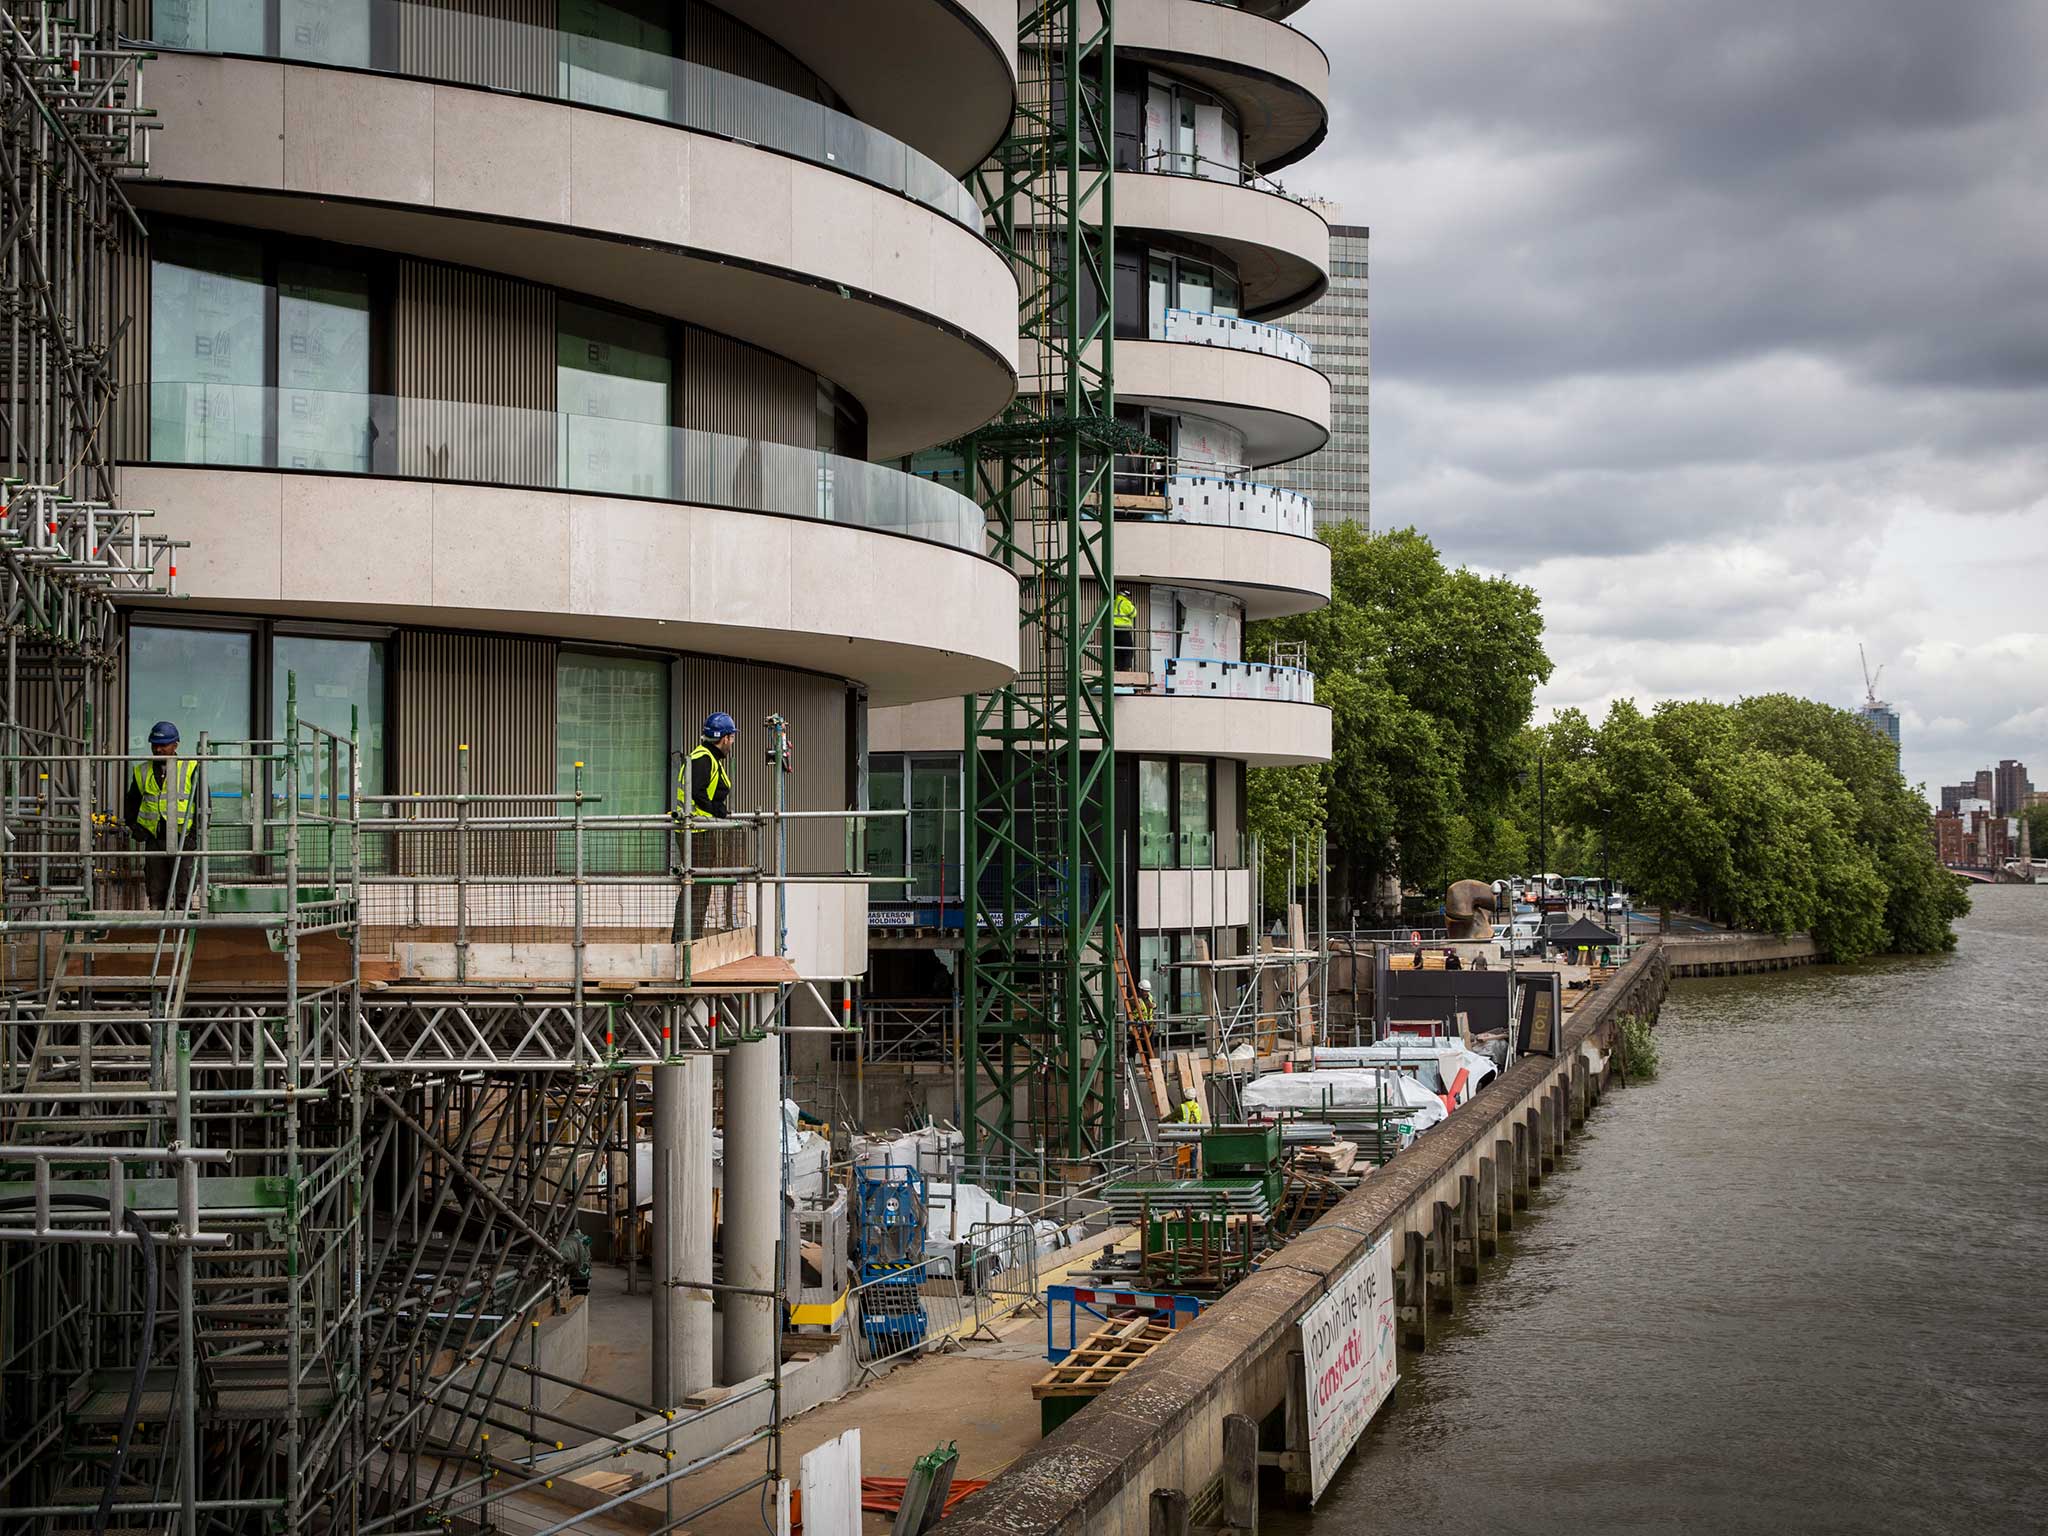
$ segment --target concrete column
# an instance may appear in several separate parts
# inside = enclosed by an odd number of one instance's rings
[[[1500,1199],[1501,1179],[1498,1141],[1495,1154],[1480,1161],[1478,1180],[1478,1222],[1477,1235],[1478,1255],[1482,1260],[1497,1255],[1504,1202]]]
[[[1479,1238],[1480,1204],[1478,1179],[1471,1175],[1464,1175],[1460,1177],[1460,1198],[1454,1210],[1453,1263],[1455,1278],[1458,1284],[1469,1286],[1476,1285],[1479,1277]]]
[[[1529,1206],[1531,1181],[1527,1120],[1510,1123],[1511,1162],[1510,1199],[1511,1209],[1524,1209]]]
[[[1429,1248],[1427,1287],[1431,1309],[1439,1314],[1454,1315],[1456,1310],[1456,1293],[1453,1275],[1454,1257],[1454,1208],[1450,1203],[1439,1200],[1433,1203]]]
[[[1403,1234],[1395,1278],[1397,1321],[1401,1329],[1401,1347],[1419,1351],[1426,1349],[1428,1332],[1428,1285],[1425,1235],[1419,1232],[1410,1231]]]
[[[1536,1137],[1539,1155],[1537,1165],[1545,1176],[1556,1168],[1557,1152],[1555,1131],[1554,1094],[1546,1093],[1541,1099],[1535,1111],[1535,1120],[1532,1128]]]
[[[722,1208],[725,1283],[757,1291],[771,1290],[782,1221],[780,1154],[780,1066],[778,1037],[771,1035],[752,1040],[735,1040],[726,1057],[723,1132],[724,1168]],[[724,1300],[724,1375],[728,1385],[767,1375],[772,1370],[779,1332],[772,1297],[727,1293]],[[771,1000],[753,999],[746,1003],[749,1025],[757,1031],[770,1021]]]
[[[680,1405],[686,1398],[713,1385],[712,1356],[713,1301],[709,1291],[682,1286],[681,1281],[708,1281],[712,1272],[711,1064],[709,1056],[692,1056],[654,1068],[653,1167],[653,1402],[666,1408]]]
[[[1570,1138],[1570,1118],[1568,1080],[1553,1082],[1550,1092],[1556,1146],[1560,1154]]]
[[[1574,1102],[1574,1125],[1584,1125],[1590,1110],[1590,1073],[1583,1054],[1574,1054],[1572,1070],[1572,1083]]]

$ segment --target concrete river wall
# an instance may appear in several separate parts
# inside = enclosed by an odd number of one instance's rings
[[[1215,1482],[1223,1465],[1224,1418],[1243,1415],[1260,1424],[1260,1449],[1285,1468],[1289,1488],[1305,1487],[1306,1469],[1288,1449],[1304,1444],[1288,1396],[1300,1373],[1298,1324],[1304,1312],[1383,1235],[1392,1235],[1401,1349],[1425,1347],[1432,1319],[1455,1311],[1460,1290],[1477,1283],[1480,1260],[1489,1255],[1608,1084],[1609,1049],[1623,1016],[1658,1011],[1674,961],[1692,948],[1688,940],[1653,940],[1567,1019],[1556,1056],[1525,1056],[1442,1125],[1396,1157],[1177,1336],[960,1506],[942,1527],[954,1536],[1014,1536],[1026,1532],[1148,1536],[1153,1489],[1180,1489],[1192,1496]]]
[[[1799,933],[1782,938],[1771,935],[1729,934],[1664,940],[1671,975],[1675,978],[1773,971],[1817,963],[1820,955],[1811,937]]]

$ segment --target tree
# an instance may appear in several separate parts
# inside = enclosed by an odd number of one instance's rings
[[[1268,774],[1301,770],[1255,770],[1251,776],[1254,822],[1305,795],[1320,798],[1337,888],[1361,905],[1381,875],[1397,872],[1434,889],[1476,860],[1479,847],[1497,853],[1491,830],[1506,810],[1520,766],[1518,743],[1539,685],[1550,676],[1538,600],[1531,589],[1501,578],[1446,567],[1431,541],[1409,529],[1372,537],[1348,523],[1322,531],[1332,553],[1332,601],[1322,611],[1254,625],[1247,637],[1248,652],[1270,641],[1302,641],[1321,701],[1332,709],[1333,759],[1285,788],[1263,786]],[[1274,824],[1304,825],[1299,812]]]
[[[2028,823],[2028,834],[2031,857],[2038,859],[2048,858],[2048,803],[2031,806],[2022,813]]]
[[[1641,897],[1660,905],[1680,905],[1738,927],[1777,932],[1808,931],[1825,954],[1843,962],[1880,952],[1927,952],[1953,947],[1952,920],[1967,910],[1967,899],[1935,859],[1926,831],[1924,801],[1903,782],[1890,752],[1852,715],[1811,701],[1774,694],[1729,704],[1667,701],[1645,716],[1629,701],[1617,702],[1596,731],[1578,716],[1562,717],[1549,730],[1552,759],[1561,763],[1553,799],[1560,818],[1583,829],[1606,826],[1615,870]]]

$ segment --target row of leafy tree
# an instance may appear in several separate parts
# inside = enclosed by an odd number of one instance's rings
[[[1617,702],[1597,729],[1578,711],[1564,710],[1547,729],[1554,812],[1581,833],[1604,832],[1615,873],[1643,903],[1676,906],[1745,930],[1810,933],[1825,954],[1844,962],[1879,953],[1925,953],[1954,947],[1953,920],[1968,912],[1968,896],[1935,857],[1924,796],[1904,783],[1890,747],[1845,710],[1778,693],[1732,703],[1665,702],[1646,715],[1628,701]]]
[[[1326,830],[1337,910],[1365,919],[1389,879],[1436,896],[1453,880],[1524,872],[1611,873],[1646,905],[1670,905],[1756,931],[1808,931],[1835,959],[1948,948],[1967,900],[1933,855],[1924,800],[1903,782],[1890,749],[1846,712],[1782,694],[1728,704],[1664,703],[1647,715],[1622,701],[1597,728],[1575,710],[1538,729],[1529,725],[1535,691],[1551,674],[1537,594],[1512,580],[1447,567],[1430,541],[1409,529],[1374,537],[1342,524],[1323,532],[1332,552],[1332,602],[1321,611],[1257,625],[1250,641],[1303,641],[1321,699],[1332,709],[1333,755],[1329,764],[1255,771],[1250,777],[1249,824],[1268,849],[1268,898],[1280,900],[1289,840]]]

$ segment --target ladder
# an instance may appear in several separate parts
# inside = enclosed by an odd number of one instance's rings
[[[1142,1106],[1147,1097],[1152,1098],[1156,1110],[1163,1115],[1170,1106],[1160,1102],[1166,1095],[1152,1025],[1141,1016],[1141,1003],[1129,962],[1122,925],[1118,923],[1115,927],[1115,965],[1122,1010],[1132,1048],[1126,1063],[1128,1089],[1135,1104]],[[1153,1140],[1150,1119],[1140,1114],[1147,1141]],[[1150,1088],[1150,1095],[1140,1090]]]

